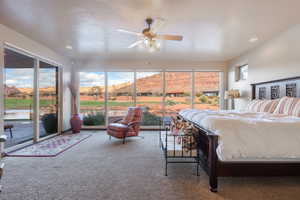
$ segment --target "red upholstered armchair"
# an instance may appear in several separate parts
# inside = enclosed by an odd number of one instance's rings
[[[107,128],[107,134],[111,137],[112,136],[116,138],[123,139],[123,145],[125,142],[126,137],[129,137],[138,136],[140,128],[141,119],[142,115],[142,109],[139,107],[130,107],[129,106],[127,115],[122,119],[121,119],[114,121],[114,123],[109,124]]]

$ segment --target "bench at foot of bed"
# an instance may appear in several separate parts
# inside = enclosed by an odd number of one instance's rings
[[[199,151],[198,149],[188,148],[185,146],[187,144],[182,141],[192,141],[193,137],[192,135],[174,135],[167,131],[164,131],[160,132],[160,141],[161,147],[164,153],[165,161],[165,176],[169,175],[168,174],[168,165],[172,163],[172,164],[177,163],[179,164],[184,163],[192,163],[196,164],[197,171],[196,173],[198,177],[199,175],[200,162],[199,157]]]

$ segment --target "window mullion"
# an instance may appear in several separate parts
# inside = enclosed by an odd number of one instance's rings
[[[192,95],[191,100],[191,104],[192,110],[194,108],[194,104],[195,92],[195,71],[190,72],[192,73],[192,78],[191,85],[192,83],[192,88],[191,97]]]

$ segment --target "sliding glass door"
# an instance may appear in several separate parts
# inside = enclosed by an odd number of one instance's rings
[[[9,137],[4,147],[8,147],[25,142],[33,139],[33,130],[34,126],[33,121],[33,101],[34,95],[33,91],[34,77],[34,59],[32,58],[7,49],[5,49],[4,64],[4,93],[5,111],[4,109],[5,134]]]
[[[39,116],[40,122],[40,137],[42,137],[57,133],[58,131],[58,67],[52,65],[45,62],[40,61],[39,67],[39,104],[40,108],[39,112],[40,118]]]
[[[6,148],[12,146],[32,140],[37,141],[42,137],[57,133],[59,129],[59,117],[58,113],[59,109],[58,97],[59,87],[59,70],[58,66],[42,61],[38,58],[14,49],[7,46],[4,50],[4,104],[5,108],[4,113],[4,118],[5,124],[4,129],[8,139],[5,145]]]
[[[80,112],[83,122],[84,127],[101,127],[105,126],[105,72],[80,72],[79,76],[80,82]]]

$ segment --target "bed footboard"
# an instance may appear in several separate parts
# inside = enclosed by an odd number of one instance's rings
[[[196,147],[197,144],[195,140],[193,135],[187,135],[181,134],[175,135],[170,132],[170,127],[166,125],[165,130],[160,131],[160,145],[163,151],[165,159],[165,174],[167,177],[168,173],[168,165],[172,163],[195,163],[196,165],[196,173],[198,177],[199,175],[200,161],[199,156],[200,156],[199,152],[199,148]]]

